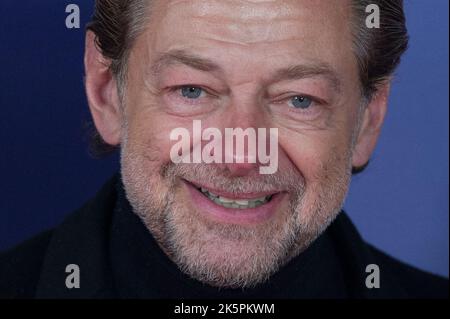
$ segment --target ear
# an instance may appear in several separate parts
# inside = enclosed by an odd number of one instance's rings
[[[352,167],[362,167],[367,164],[374,150],[386,115],[388,98],[390,90],[390,81],[386,81],[383,85],[380,86],[365,109],[362,116],[362,122],[353,152],[352,161]]]
[[[102,54],[97,47],[95,40],[95,35],[92,31],[88,31],[86,35],[85,52],[84,62],[86,75],[85,82],[89,107],[96,127],[99,133],[105,142],[114,146],[120,144],[122,114],[120,108],[120,100],[118,95],[117,84],[115,78],[109,68],[109,62]]]

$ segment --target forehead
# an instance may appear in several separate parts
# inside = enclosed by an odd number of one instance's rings
[[[197,33],[214,36],[225,41],[247,44],[269,41],[274,41],[298,37],[305,33],[313,33],[317,34],[326,30],[343,31],[348,25],[350,7],[348,0],[225,0],[155,0],[153,7],[151,20],[158,26],[158,31],[181,31],[179,27],[189,25],[189,29],[184,29],[182,35]]]
[[[229,0],[225,1],[221,0],[156,0],[153,4],[149,23],[143,44],[151,56],[172,50],[188,50],[214,57],[225,64],[247,64],[287,59],[320,60],[332,64],[342,64],[345,59],[349,59],[352,43],[350,28],[350,9],[349,0]],[[235,58],[235,62],[229,61]]]

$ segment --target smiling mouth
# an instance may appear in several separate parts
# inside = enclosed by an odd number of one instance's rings
[[[209,218],[220,223],[246,225],[252,225],[265,222],[275,215],[287,194],[287,191],[274,189],[269,191],[255,190],[249,190],[238,192],[231,191],[226,188],[216,188],[189,181],[183,179],[195,208],[202,214]]]
[[[252,198],[229,198],[215,193],[205,188],[193,185],[199,192],[211,201],[220,206],[225,207],[223,208],[242,209],[257,208],[271,201],[275,194],[271,194],[269,195]]]

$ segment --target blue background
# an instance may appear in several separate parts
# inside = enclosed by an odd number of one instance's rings
[[[89,156],[87,150],[87,135],[84,128],[89,116],[83,85],[83,56],[84,36],[83,27],[91,14],[93,1],[30,0],[26,1],[0,0],[0,109],[0,249],[5,249],[42,230],[58,224],[68,214],[96,192],[103,183],[118,167],[118,156],[97,161]],[[411,39],[409,51],[405,55],[394,82],[389,111],[378,147],[366,172],[354,178],[345,207],[365,239],[397,258],[432,272],[448,276],[449,155],[448,24],[449,0],[405,0],[406,12]],[[66,29],[65,24],[65,6],[71,3],[80,5],[82,29]]]

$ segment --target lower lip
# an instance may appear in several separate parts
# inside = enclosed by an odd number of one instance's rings
[[[254,208],[243,209],[227,208],[219,205],[209,199],[195,187],[188,182],[184,181],[184,182],[190,193],[194,205],[198,207],[199,212],[203,213],[208,217],[219,222],[227,223],[231,224],[250,225],[264,222],[271,218],[275,214],[276,209],[279,205],[284,194],[280,193],[274,194],[269,202]]]

